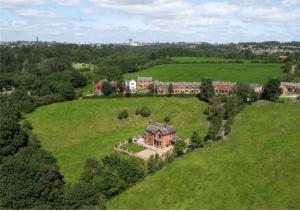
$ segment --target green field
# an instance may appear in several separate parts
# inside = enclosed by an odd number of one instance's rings
[[[136,153],[141,151],[145,149],[143,147],[136,144],[130,143],[129,143],[124,146],[124,147],[130,151],[131,152],[132,152]]]
[[[152,76],[154,80],[169,81],[199,81],[205,77],[209,77],[215,80],[232,81],[236,81],[254,83],[264,83],[271,77],[283,77],[284,75],[281,68],[281,64],[275,63],[269,64],[265,64],[237,63],[227,63],[221,64],[198,63],[194,64],[166,64],[157,66],[141,71],[132,73],[128,73],[124,75],[125,79],[137,78],[139,76]]]
[[[58,103],[46,106],[40,107],[35,111],[27,116],[33,126],[33,131],[38,137],[43,147],[55,156],[63,174],[67,182],[73,182],[77,180],[82,170],[83,165],[86,159],[92,157],[100,159],[103,156],[112,152],[114,144],[134,136],[142,134],[149,121],[158,122],[163,122],[165,116],[171,116],[171,122],[177,129],[178,135],[184,137],[190,137],[194,130],[198,131],[201,135],[205,134],[208,124],[202,112],[206,108],[206,104],[201,102],[195,98],[159,97],[154,97],[150,98],[137,98],[109,99],[77,100],[68,102]],[[135,110],[141,107],[146,104],[151,110],[152,114],[150,118],[144,118],[139,115],[135,115]],[[117,116],[123,109],[128,109],[129,113],[129,118],[125,120],[119,120]]]
[[[168,166],[111,200],[108,205],[108,209],[300,209],[300,153],[300,114],[300,106],[296,104],[271,104],[264,102],[259,102],[241,112],[236,118],[231,135],[228,140],[212,144],[204,149],[191,153],[186,156],[175,161]]]
[[[212,57],[171,57],[171,60],[176,62],[183,63],[189,63],[206,62],[230,62],[235,60],[232,59],[228,59]]]

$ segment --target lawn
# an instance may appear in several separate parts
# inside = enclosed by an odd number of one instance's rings
[[[132,152],[136,153],[144,150],[144,148],[143,147],[133,143],[129,143],[123,146],[130,151],[131,152]]]
[[[108,204],[108,209],[300,209],[300,194],[300,124],[300,106],[296,104],[280,104],[259,102],[241,112],[236,118],[231,135],[228,140],[213,144],[201,150],[189,154],[177,160],[154,175],[148,177],[143,181],[114,198]]]
[[[254,83],[264,83],[271,77],[282,77],[286,74],[282,73],[281,64],[276,63],[262,64],[254,63],[256,64],[246,63],[227,63],[221,64],[197,63],[195,64],[166,64],[157,66],[141,71],[132,73],[128,73],[124,75],[125,79],[137,78],[139,76],[152,76],[154,80],[169,81],[199,81],[205,77],[209,77],[215,80],[232,81],[236,81]]]
[[[84,99],[54,104],[46,106],[40,107],[35,111],[27,116],[33,126],[33,132],[38,136],[43,148],[53,153],[67,182],[73,182],[77,180],[80,175],[84,163],[87,158],[93,157],[98,159],[112,152],[114,144],[134,136],[142,134],[149,121],[158,122],[162,122],[165,116],[171,116],[171,124],[177,128],[178,135],[184,137],[190,137],[194,130],[198,131],[201,135],[205,134],[208,124],[202,112],[206,108],[206,104],[201,102],[195,98],[161,97],[144,98],[95,99],[85,100]],[[151,110],[152,114],[150,118],[144,118],[139,115],[135,115],[135,110],[141,107],[146,104]],[[129,118],[124,120],[118,120],[117,115],[124,109],[128,109],[129,113]]]

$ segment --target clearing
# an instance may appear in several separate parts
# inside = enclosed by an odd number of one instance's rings
[[[163,122],[165,116],[171,116],[171,124],[176,127],[178,135],[184,137],[190,137],[193,131],[197,131],[203,136],[206,132],[208,124],[202,112],[207,105],[195,98],[189,97],[182,98],[176,97],[144,97],[139,98],[125,98],[103,99],[81,99],[73,101],[58,103],[40,107],[35,111],[27,116],[28,120],[33,124],[33,131],[38,137],[43,148],[53,153],[67,182],[75,182],[79,177],[84,163],[86,159],[91,157],[99,159],[104,156],[112,152],[115,144],[129,138],[143,133],[149,121],[156,122]],[[135,114],[135,110],[145,105],[151,109],[151,117],[145,118]],[[120,120],[116,116],[125,109],[129,110],[129,115],[128,119]]]

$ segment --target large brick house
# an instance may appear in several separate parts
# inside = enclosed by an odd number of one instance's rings
[[[152,125],[148,125],[144,133],[144,138],[146,143],[148,144],[162,149],[171,145],[175,144],[176,140],[176,131],[174,127],[168,125],[158,124],[154,124]]]

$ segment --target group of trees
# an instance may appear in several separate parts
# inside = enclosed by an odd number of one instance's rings
[[[113,154],[103,157],[100,162],[94,159],[88,159],[85,164],[83,172],[81,176],[80,181],[74,184],[67,186],[64,196],[65,204],[64,206],[68,209],[94,209],[96,208],[101,209],[105,208],[105,200],[109,199],[123,191],[134,184],[145,176],[145,171],[144,166],[142,162],[133,158],[126,159],[122,158],[116,154]]]
[[[200,100],[208,102],[208,108],[203,112],[206,114],[210,124],[205,140],[218,140],[225,136],[229,134],[231,130],[231,125],[233,124],[234,118],[237,114],[241,111],[245,104],[250,104],[256,101],[261,98],[267,100],[272,101],[276,101],[281,94],[280,83],[280,79],[270,79],[265,85],[261,96],[252,89],[248,84],[244,83],[237,83],[233,90],[231,94],[227,96],[216,96],[213,89],[212,80],[208,79],[203,79],[201,82],[201,91],[198,96]]]
[[[41,148],[39,142],[31,132],[32,127],[28,121],[24,121],[21,126],[19,122],[21,118],[21,112],[25,112],[27,107],[23,105],[25,102],[16,100],[14,96],[0,96],[0,177],[0,208],[11,209],[57,209],[61,208],[63,201],[63,190],[64,184],[63,177],[60,173],[54,157],[49,153]]]

